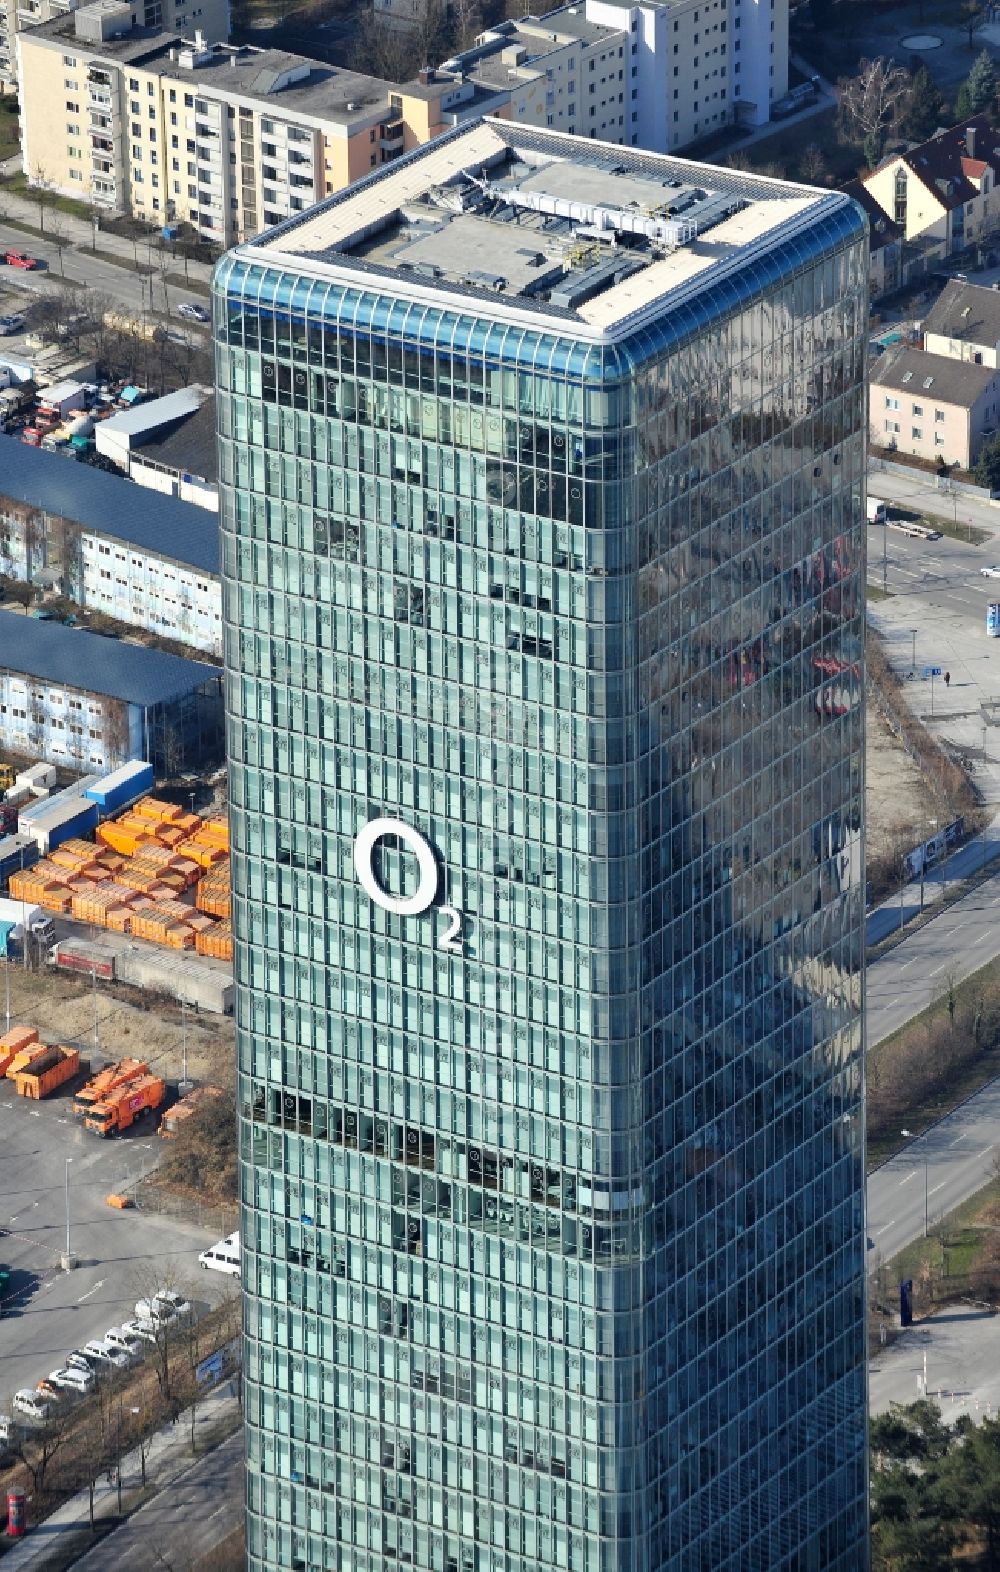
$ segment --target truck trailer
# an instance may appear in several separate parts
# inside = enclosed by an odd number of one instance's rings
[[[17,1073],[14,1078],[17,1095],[35,1100],[41,1100],[76,1075],[80,1067],[79,1049],[62,1045],[52,1045],[44,1055],[36,1059],[25,1069]]]

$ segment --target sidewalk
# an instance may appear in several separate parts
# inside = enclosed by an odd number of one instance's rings
[[[146,1488],[142,1486],[141,1456],[137,1448],[122,1459],[122,1500],[125,1507],[134,1510],[153,1494],[164,1491],[192,1462],[190,1410],[180,1414],[175,1424],[166,1424],[148,1443],[146,1454]],[[26,1569],[45,1569],[53,1557],[65,1553],[82,1529],[89,1531],[89,1492],[85,1489],[67,1501],[42,1523],[33,1525],[30,1496],[27,1505],[28,1532],[23,1540],[11,1543],[4,1556],[5,1572],[22,1572]],[[206,1454],[221,1440],[219,1432],[240,1419],[238,1376],[225,1380],[199,1402],[195,1423],[196,1454]],[[118,1487],[102,1478],[94,1489],[94,1522],[118,1517]]]
[[[149,262],[147,240],[145,236],[136,241],[117,235],[98,227],[96,236],[97,248],[105,257],[120,257],[129,271],[134,271],[137,254],[140,262]],[[94,226],[89,219],[80,218],[56,209],[48,209],[49,214],[57,212],[61,230],[65,233],[69,248],[84,253],[93,250],[95,238]],[[38,203],[6,188],[0,188],[0,222],[4,216],[40,229]],[[187,264],[188,277],[207,286],[211,278],[212,265],[191,260]],[[182,255],[171,255],[174,269],[183,269],[185,265]],[[160,255],[159,249],[153,251],[154,259]]]
[[[901,890],[870,911],[866,918],[866,946],[871,947],[898,931],[923,910],[944,903],[968,879],[988,867],[994,866],[1000,857],[1000,815],[981,834],[957,849],[948,857],[924,874],[922,908],[921,903],[921,881],[919,877],[910,881]]]
[[[952,494],[938,483],[938,478],[915,469],[908,478],[886,472],[881,466],[881,459],[870,459],[868,473],[868,491],[870,495],[918,513],[925,512],[953,522],[960,529],[968,523],[1000,537],[1000,502],[992,503],[962,494],[957,495],[957,509]],[[877,569],[881,555],[881,539],[870,539],[869,576]]]

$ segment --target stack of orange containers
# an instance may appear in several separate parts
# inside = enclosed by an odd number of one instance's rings
[[[229,922],[225,921],[213,925],[211,929],[196,935],[195,946],[197,953],[231,962],[233,958],[233,946],[232,931]]]
[[[230,871],[230,861],[227,857],[211,867],[199,881],[196,896],[196,905],[199,911],[227,920],[230,915],[231,892]]]

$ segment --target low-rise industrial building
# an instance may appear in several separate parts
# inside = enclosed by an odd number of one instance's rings
[[[170,774],[215,760],[222,749],[223,701],[221,671],[210,665],[7,611],[0,611],[0,746],[77,769],[113,768],[137,757],[150,760],[157,772]]]
[[[12,438],[0,437],[0,574],[58,591],[86,610],[97,611],[210,654],[221,654],[222,635],[218,521],[212,511],[177,498],[131,487],[129,482],[91,467],[23,445]]]
[[[216,437],[216,403],[213,395],[204,400],[200,407],[174,426],[147,434],[131,447],[128,474],[136,484],[209,510],[217,512],[219,507],[217,442]]]

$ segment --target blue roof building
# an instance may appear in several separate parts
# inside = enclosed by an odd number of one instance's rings
[[[215,666],[7,611],[0,611],[0,746],[79,769],[115,767],[133,757],[149,759],[160,774],[172,772],[217,757],[221,748],[222,708],[221,672]]]
[[[0,574],[55,589],[81,606],[215,654],[221,654],[221,605],[219,579],[219,524],[215,513],[51,452],[0,437]]]

